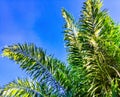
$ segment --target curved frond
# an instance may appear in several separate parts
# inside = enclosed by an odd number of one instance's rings
[[[30,77],[31,75],[33,79],[35,79],[43,85],[45,84],[51,91],[52,89],[52,93],[55,93],[59,95],[66,95],[66,92],[62,85],[63,83],[60,84],[60,83],[56,81],[63,81],[67,79],[63,79],[68,77],[64,77],[58,78],[58,72],[61,77],[60,72],[61,74],[66,76],[66,70],[67,70],[65,65],[56,59],[54,59],[50,56],[46,56],[46,54],[41,48],[37,48],[35,45],[31,44],[26,44],[20,45],[22,44],[18,44],[10,46],[9,46],[4,48],[3,51],[3,56],[5,56],[15,61],[19,64],[20,64],[20,67],[24,70],[29,74],[30,74]],[[58,68],[60,69],[57,69]]]
[[[64,8],[62,11],[62,14],[66,22],[64,33],[64,38],[66,47],[68,54],[68,60],[70,71],[70,77],[72,82],[71,91],[72,93],[73,91],[73,96],[78,96],[78,94],[84,95],[84,92],[82,92],[86,90],[84,88],[82,91],[82,87],[86,87],[85,82],[86,84],[85,79],[85,70],[83,66],[83,61],[82,59],[84,55],[83,56],[82,48],[81,50],[82,45],[79,41],[78,38],[79,38],[78,36],[80,32],[79,31],[79,27],[77,23],[75,23],[74,19],[70,13],[68,13]]]
[[[89,89],[88,90],[88,96],[107,96],[109,92],[110,94],[111,88],[111,82],[115,77],[119,79],[120,68],[119,61],[117,61],[119,57],[118,54],[120,54],[119,46],[118,41],[120,41],[119,34],[120,34],[119,27],[116,25],[115,24],[107,13],[106,10],[101,10],[102,4],[101,0],[88,0],[84,3],[81,17],[79,21],[80,22],[81,32],[82,33],[85,33],[87,37],[82,36],[82,34],[80,34],[79,38],[80,42],[84,42],[85,46],[84,44],[82,47],[86,55],[83,59],[85,61],[83,65],[85,66],[87,72],[88,82],[90,85]],[[116,38],[114,37],[117,35],[118,35]],[[81,36],[83,41],[81,41]]]
[[[44,97],[44,93],[45,94],[43,89],[45,88],[42,86],[37,82],[26,79],[22,80],[24,79],[16,79],[18,80],[8,83],[10,84],[5,85],[5,88],[3,89],[2,96],[7,97],[22,97],[20,96],[25,97]]]
[[[106,10],[101,10],[102,4],[101,0],[86,0],[88,1],[84,2],[82,13],[78,23],[79,24],[75,23],[75,22],[73,18],[67,11],[63,9],[63,17],[65,18],[66,22],[64,34],[66,45],[68,53],[68,61],[72,68],[71,72],[73,76],[74,74],[78,75],[71,78],[75,78],[74,80],[77,85],[78,85],[78,83],[82,86],[80,83],[84,84],[82,89],[87,90],[89,95],[87,96],[101,96],[106,95],[108,94],[106,93],[111,91],[111,82],[115,77],[119,78],[120,71],[119,58],[120,51],[119,49],[120,45],[119,43],[120,39],[120,35],[119,26],[115,24],[108,14]],[[79,83],[78,81],[76,82],[76,78],[78,80],[79,78]],[[80,94],[77,90],[76,94],[77,96],[77,91]]]
[[[64,9],[62,10],[62,14],[66,22],[64,34],[64,39],[66,44],[65,44],[67,48],[68,56],[68,60],[70,65],[80,65],[80,62],[83,60],[80,60],[81,58],[80,48],[81,50],[80,46],[81,48],[80,42],[79,44],[77,37],[78,39],[78,29],[77,25],[74,21],[73,17]]]

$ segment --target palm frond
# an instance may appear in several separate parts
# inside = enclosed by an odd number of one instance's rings
[[[78,39],[78,29],[77,25],[74,20],[75,19],[71,16],[72,15],[65,10],[66,9],[62,9],[62,14],[66,22],[64,34],[64,39],[66,44],[68,55],[68,60],[70,65],[80,65],[80,61],[81,62],[83,61],[79,59],[81,59],[81,53],[80,52],[81,48],[79,47],[81,47],[79,43],[77,37]]]
[[[45,95],[44,86],[41,86],[38,82],[27,79],[19,79],[18,77],[18,79],[14,81],[9,83],[10,84],[5,85],[5,88],[3,89],[2,96],[7,97],[22,97],[20,96],[25,97],[44,97]]]
[[[119,62],[116,60],[120,57],[116,54],[120,54],[119,49],[116,49],[120,46],[115,44],[118,44],[116,40],[120,41],[119,38],[113,38],[111,38],[118,34],[118,37],[120,32],[116,29],[119,29],[119,27],[115,25],[115,24],[109,16],[106,11],[107,10],[101,10],[102,4],[103,3],[99,0],[88,0],[84,3],[82,13],[80,20],[79,19],[81,29],[81,33],[85,33],[87,37],[85,37],[80,34],[80,39],[79,37],[80,42],[84,42],[85,45],[82,46],[83,50],[84,51],[86,56],[83,58],[85,62],[83,64],[86,68],[88,80],[90,86],[88,90],[88,96],[106,96],[108,92],[110,93],[111,86],[111,82],[114,77],[119,77],[120,68]],[[114,50],[113,47],[114,48],[116,48],[115,52]],[[113,39],[112,41],[108,39]],[[80,41],[83,40],[85,41]],[[114,32],[114,36],[113,34]],[[82,37],[82,40],[81,38]],[[110,46],[107,46],[108,45]]]
[[[41,83],[41,85],[45,85],[44,84],[51,90],[52,90],[52,93],[56,93],[57,94],[58,92],[58,95],[66,95],[66,93],[65,89],[61,86],[59,82],[55,81],[57,80],[55,79],[63,81],[66,80],[61,78],[67,78],[65,77],[58,78],[57,74],[59,73],[59,76],[63,75],[66,75],[66,73],[65,73],[67,69],[66,69],[65,65],[56,59],[54,59],[50,56],[46,56],[45,50],[44,52],[41,48],[37,48],[35,45],[31,44],[26,44],[20,45],[22,44],[17,44],[15,45],[9,46],[4,48],[3,51],[3,56],[5,56],[15,61],[19,64],[20,64],[20,67],[24,70],[29,74],[30,74],[31,77]],[[58,68],[60,69],[57,69]],[[60,74],[61,72],[61,75]]]
[[[70,77],[72,82],[71,86],[72,84],[71,88],[71,92],[73,92],[73,96],[78,96],[78,94],[81,94],[83,97],[85,89],[85,87],[88,86],[84,84],[86,83],[85,81],[86,77],[85,79],[85,70],[83,66],[83,61],[82,59],[84,55],[83,56],[82,48],[81,50],[82,44],[79,42],[78,37],[79,39],[78,35],[80,32],[79,33],[79,28],[77,23],[75,23],[74,19],[70,13],[69,13],[64,9],[62,9],[62,14],[64,18],[66,23],[64,33],[64,38],[66,47],[68,54],[68,60],[70,71]],[[82,88],[83,86],[84,88],[84,89]]]

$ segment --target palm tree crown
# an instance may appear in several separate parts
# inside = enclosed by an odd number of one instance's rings
[[[17,44],[6,47],[3,50],[3,55],[16,62],[20,64],[20,68],[24,70],[28,74],[30,75],[30,79],[26,78],[27,79],[22,79],[18,78],[18,79],[4,86],[1,90],[1,96],[8,97],[116,97],[120,96],[120,26],[113,21],[108,14],[106,10],[101,10],[102,4],[101,0],[86,0],[83,5],[80,18],[78,22],[75,22],[73,16],[64,9],[62,9],[62,14],[66,22],[64,32],[64,37],[66,48],[68,55],[68,65],[55,58],[50,55],[47,55],[45,51],[41,48],[36,47],[34,44]]]

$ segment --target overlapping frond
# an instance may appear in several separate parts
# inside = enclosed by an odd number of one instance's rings
[[[79,59],[81,59],[81,57],[80,48],[81,50],[80,45],[80,43],[78,43],[78,28],[76,23],[75,22],[73,17],[64,9],[62,11],[62,14],[66,22],[65,27],[64,36],[65,44],[67,49],[68,55],[68,60],[70,65],[81,65],[79,64],[83,61]]]
[[[35,45],[31,44],[17,44],[15,45],[9,46],[4,48],[3,51],[3,56],[6,56],[15,61],[19,64],[20,64],[20,67],[24,70],[29,74],[30,74],[30,77],[31,75],[33,79],[35,79],[43,85],[45,84],[51,91],[52,89],[52,93],[55,93],[59,95],[66,95],[66,92],[62,85],[65,83],[62,83],[68,80],[66,75],[67,70],[65,65],[61,62],[56,59],[54,59],[50,56],[46,56],[46,54],[41,48],[37,48]],[[60,82],[57,82],[58,81]]]
[[[80,19],[81,33],[85,33],[86,35],[86,37],[85,37],[80,34],[80,40],[81,42],[84,42],[85,45],[82,46],[84,51],[86,55],[84,60],[85,60],[84,66],[86,67],[87,75],[90,86],[88,92],[89,96],[104,96],[108,95],[111,91],[111,81],[116,77],[118,77],[119,80],[120,66],[118,61],[117,61],[119,57],[117,54],[120,54],[119,49],[119,45],[117,45],[119,40],[120,41],[118,37],[114,38],[117,34],[119,38],[119,36],[120,31],[116,29],[119,29],[108,15],[106,11],[107,10],[101,10],[102,4],[103,3],[99,0],[87,0],[84,4],[82,14]],[[114,54],[117,55],[118,56],[113,56]],[[82,38],[83,41],[82,41],[81,41],[81,36]],[[118,52],[116,54],[113,52]],[[114,49],[117,49],[117,51],[116,50],[114,51]],[[114,32],[114,35],[113,34]]]
[[[45,92],[46,90],[44,92],[44,89],[46,89],[45,87],[40,85],[38,82],[27,79],[18,79],[14,81],[9,83],[10,84],[5,85],[5,88],[3,89],[2,96],[7,97],[44,97],[45,96]]]
[[[66,45],[68,53],[68,60],[73,69],[75,66],[76,75],[78,75],[79,75],[79,77],[84,79],[85,80],[80,80],[80,83],[83,83],[87,85],[90,84],[90,87],[85,88],[83,89],[88,89],[88,96],[98,96],[108,95],[111,90],[111,81],[117,76],[118,80],[119,78],[120,71],[119,58],[119,53],[120,55],[119,48],[119,41],[120,37],[119,33],[120,33],[119,29],[119,25],[115,25],[115,24],[108,14],[106,10],[101,10],[102,4],[101,0],[86,0],[88,1],[84,2],[82,13],[78,23],[75,23],[74,19],[73,18],[67,11],[63,10],[63,17],[65,18],[66,22],[65,29],[66,27],[65,33],[65,37]],[[79,80],[78,76],[75,78]],[[86,77],[82,77],[83,75]],[[81,76],[80,75],[82,72]]]
[[[79,33],[79,28],[77,23],[75,22],[73,17],[64,9],[62,10],[62,14],[65,20],[66,24],[65,23],[64,38],[66,47],[68,54],[68,60],[71,76],[72,84],[71,91],[73,92],[73,96],[78,96],[79,94],[84,95],[85,89],[85,88],[83,89],[82,87],[86,87],[85,83],[85,71],[83,65],[83,61],[82,59],[84,55],[83,54],[81,47],[82,47],[82,43],[79,42],[78,38],[79,38],[78,36],[80,32]],[[80,81],[81,79],[81,83]],[[82,81],[83,79],[84,81]]]

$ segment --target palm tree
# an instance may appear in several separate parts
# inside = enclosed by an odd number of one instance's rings
[[[64,34],[64,38],[68,55],[68,65],[55,58],[50,55],[47,55],[45,51],[41,48],[36,47],[34,44],[16,44],[3,48],[3,55],[16,62],[20,64],[20,68],[30,75],[30,78],[22,79],[18,78],[18,79],[5,85],[2,91],[2,96],[7,97],[116,97],[120,96],[120,26],[113,21],[108,14],[106,10],[101,10],[102,4],[101,0],[87,0],[83,5],[82,9],[81,16],[78,22],[75,21],[72,15],[68,13],[65,9],[62,9],[62,14],[66,22],[65,26]]]

